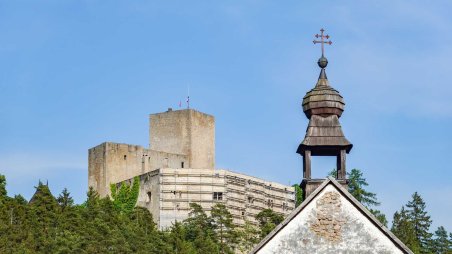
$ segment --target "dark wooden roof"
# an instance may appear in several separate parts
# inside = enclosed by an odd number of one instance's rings
[[[340,151],[345,149],[348,154],[353,146],[345,137],[340,124],[339,119],[344,111],[345,103],[338,91],[331,87],[325,73],[325,69],[322,69],[318,80],[315,87],[304,95],[302,106],[304,112],[310,121],[304,139],[299,146],[297,152],[301,154],[306,150],[311,150],[311,155],[321,155],[332,156],[337,155]]]
[[[301,143],[296,153],[301,153],[305,150],[312,150],[313,155],[336,155],[331,153],[337,152],[342,149],[345,149],[348,153],[351,149],[353,145],[346,139],[344,135],[337,115],[332,115],[325,117],[317,115],[312,115],[308,126],[304,140]],[[317,153],[316,150],[320,151]],[[330,152],[329,150],[334,150]]]
[[[311,118],[312,115],[317,115],[326,116],[334,114],[340,117],[344,109],[345,103],[342,96],[339,93],[339,92],[330,86],[328,81],[325,75],[325,78],[319,78],[317,83],[315,87],[311,90],[304,96],[302,104],[303,110],[308,118]]]

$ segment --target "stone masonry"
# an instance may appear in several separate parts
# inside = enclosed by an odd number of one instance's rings
[[[293,187],[226,170],[215,169],[215,117],[190,109],[174,111],[170,109],[165,112],[150,115],[149,148],[135,145],[106,142],[89,149],[88,182],[102,197],[110,196],[110,184],[130,183],[136,175],[140,177],[140,191],[137,205],[148,208],[160,228],[169,227],[174,220],[180,221],[188,217],[189,209],[189,203],[194,202],[199,203],[208,213],[213,205],[217,203],[225,203],[232,214],[236,224],[243,224],[246,219],[255,224],[254,216],[264,209],[269,208],[283,215],[289,214],[295,207],[295,196]]]

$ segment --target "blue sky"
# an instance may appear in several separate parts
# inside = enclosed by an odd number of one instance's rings
[[[312,45],[313,36],[323,26],[331,36],[334,44],[325,48],[329,63],[327,72],[330,83],[345,97],[346,109],[341,120],[345,134],[355,146],[348,157],[348,168],[361,168],[370,185],[369,189],[377,193],[383,210],[389,218],[418,191],[425,200],[435,227],[442,225],[452,232],[452,170],[451,166],[452,116],[452,69],[449,63],[452,56],[451,1],[284,1],[212,1],[208,2],[186,1],[89,1],[0,1],[0,173],[7,176],[9,194],[20,194],[30,198],[39,179],[48,182],[55,195],[66,186],[78,202],[84,201],[87,184],[87,149],[107,140],[148,146],[148,114],[164,111],[169,107],[177,108],[190,86],[191,107],[216,116],[216,166],[284,183],[297,183],[301,181],[301,157],[294,152],[304,136],[307,122],[300,105],[303,95],[315,85],[319,72],[316,62],[320,54],[319,46]],[[324,176],[334,165],[334,158],[320,158],[313,161],[313,176]]]

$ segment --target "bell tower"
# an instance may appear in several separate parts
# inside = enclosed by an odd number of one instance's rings
[[[321,40],[314,40],[314,44],[321,43],[322,54],[318,61],[318,65],[321,69],[318,80],[314,88],[307,92],[303,99],[302,106],[304,112],[309,121],[305,137],[296,151],[303,157],[303,179],[301,185],[303,192],[304,198],[310,195],[325,179],[311,179],[311,156],[334,156],[337,158],[336,173],[336,180],[344,186],[347,186],[346,171],[346,156],[351,150],[353,146],[344,136],[339,119],[343,113],[345,104],[343,98],[338,91],[331,87],[327,78],[325,69],[329,61],[324,57],[324,44],[332,45],[332,41],[325,41],[329,39],[329,35],[324,35],[324,30],[321,28],[321,34],[314,35]]]

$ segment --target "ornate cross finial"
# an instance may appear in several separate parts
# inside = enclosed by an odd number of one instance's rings
[[[314,40],[313,43],[315,44],[319,43],[321,44],[322,56],[323,58],[324,54],[324,44],[328,44],[331,45],[332,43],[332,41],[331,40],[327,41],[323,40],[326,39],[328,40],[331,37],[327,34],[328,35],[324,35],[324,31],[326,31],[322,28],[321,30],[320,28],[320,35],[318,34],[315,35],[316,38],[320,38],[320,40]]]

